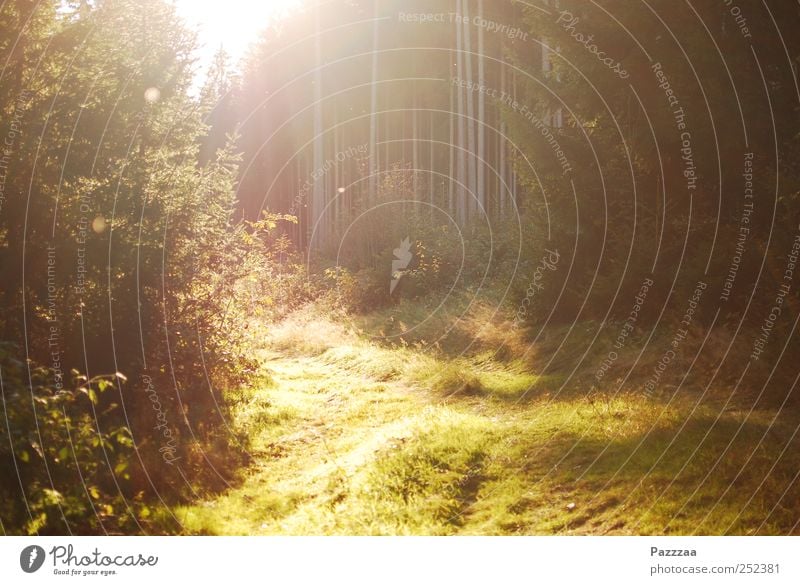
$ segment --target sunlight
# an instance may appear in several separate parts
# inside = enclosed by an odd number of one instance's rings
[[[221,2],[214,0],[175,0],[175,5],[180,15],[191,25],[197,27],[202,48],[200,52],[202,61],[207,63],[221,45],[235,61],[243,56],[249,44],[253,42],[261,31],[302,6],[304,0],[270,0],[261,2],[250,0],[228,0]]]
[[[748,575],[747,585],[800,583],[787,536],[800,536],[800,373],[800,243],[800,34],[800,1],[317,0],[0,0],[0,440],[0,522],[1,584],[58,577],[120,576],[116,584],[261,580],[358,585],[385,581],[472,585],[515,580],[640,584],[648,573],[675,584],[687,575]]]

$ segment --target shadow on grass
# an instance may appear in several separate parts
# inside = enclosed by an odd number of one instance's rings
[[[665,424],[654,425],[653,411],[634,413],[638,416],[594,416],[580,434],[574,428],[561,431],[549,424],[552,435],[548,437],[539,429],[526,431],[518,425],[516,438],[496,453],[489,473],[494,479],[483,486],[479,500],[470,513],[476,532],[509,533],[755,534],[797,534],[800,515],[800,488],[794,480],[800,465],[796,438],[781,457],[793,431],[785,421],[771,428],[764,419],[743,422],[737,417],[704,412],[683,423],[686,412],[672,412]]]

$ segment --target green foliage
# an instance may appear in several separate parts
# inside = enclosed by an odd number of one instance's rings
[[[31,500],[31,518],[20,495],[4,500],[3,521],[7,531],[102,531],[108,505],[120,524],[131,521],[127,509],[112,498],[125,495],[150,500],[165,491],[180,500],[187,476],[200,485],[223,486],[222,476],[244,457],[222,427],[227,409],[223,390],[239,385],[252,376],[257,365],[249,350],[250,303],[243,300],[246,279],[269,278],[271,266],[279,264],[283,242],[256,242],[252,234],[274,230],[274,217],[252,227],[237,221],[235,195],[240,161],[234,136],[222,144],[208,145],[209,119],[227,82],[223,62],[198,98],[192,91],[195,36],[176,18],[174,6],[161,0],[67,4],[57,10],[52,3],[11,2],[2,12],[0,54],[12,72],[0,85],[1,135],[16,130],[5,173],[5,191],[28,195],[4,199],[0,223],[0,262],[4,276],[0,338],[9,342],[3,360],[30,358],[38,377],[33,387],[35,410],[23,410],[26,391],[19,374],[4,371],[12,431],[23,435],[13,444],[30,463],[54,474],[55,487],[43,482],[42,472],[21,471],[22,490]],[[129,381],[112,390],[100,379],[68,393],[45,383],[47,366],[56,363],[62,371],[123,372]],[[78,467],[99,495],[81,503],[79,494],[64,484],[81,486]],[[137,458],[152,474],[133,464],[120,428],[137,438]],[[70,444],[65,425],[70,424],[80,467],[61,448]],[[40,454],[31,446],[37,426],[62,433],[36,440]],[[114,474],[131,476],[131,485],[123,489],[114,482]],[[111,444],[116,452],[109,460],[97,455]]]
[[[0,481],[0,510],[6,532],[24,534],[61,534],[73,530],[96,532],[101,531],[136,530],[131,508],[139,508],[139,504],[132,500],[130,466],[134,454],[131,432],[125,425],[101,425],[120,404],[112,397],[115,387],[126,383],[123,375],[97,376],[89,380],[73,371],[71,381],[62,380],[62,374],[32,363],[23,363],[13,357],[16,348],[2,343],[0,350],[3,393],[3,424],[0,428],[0,463],[6,471]]]
[[[464,519],[462,515],[475,500],[479,486],[485,479],[484,464],[493,441],[492,432],[482,419],[443,409],[422,416],[409,439],[378,454],[368,474],[362,494],[364,509],[371,511],[360,523],[358,532],[398,534],[445,533],[462,524]]]
[[[242,316],[248,320],[274,320],[317,299],[322,293],[322,278],[312,276],[285,231],[298,222],[296,216],[271,212],[264,210],[260,219],[253,222],[244,222],[238,234],[240,241],[240,266],[241,276],[235,289],[232,303],[243,308]]]

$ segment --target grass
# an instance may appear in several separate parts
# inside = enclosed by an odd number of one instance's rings
[[[798,534],[800,492],[796,475],[800,469],[796,419],[769,409],[733,411],[711,403],[698,405],[693,394],[669,401],[648,399],[638,390],[597,401],[573,392],[553,393],[562,380],[529,372],[522,361],[487,354],[484,348],[453,358],[418,344],[380,345],[357,332],[305,315],[270,332],[261,357],[267,374],[262,385],[236,394],[234,427],[250,437],[251,465],[242,471],[237,484],[223,494],[211,495],[175,512],[188,534]]]

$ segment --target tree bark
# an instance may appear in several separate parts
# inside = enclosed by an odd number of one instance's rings
[[[486,214],[488,211],[486,207],[485,178],[485,162],[486,158],[485,145],[485,92],[479,92],[478,117],[478,144],[477,177],[476,193],[478,198],[478,202]],[[485,78],[484,63],[484,28],[479,26],[478,33],[478,82],[481,88],[485,87],[486,82]],[[478,0],[478,15],[482,20],[483,16],[483,0]]]

